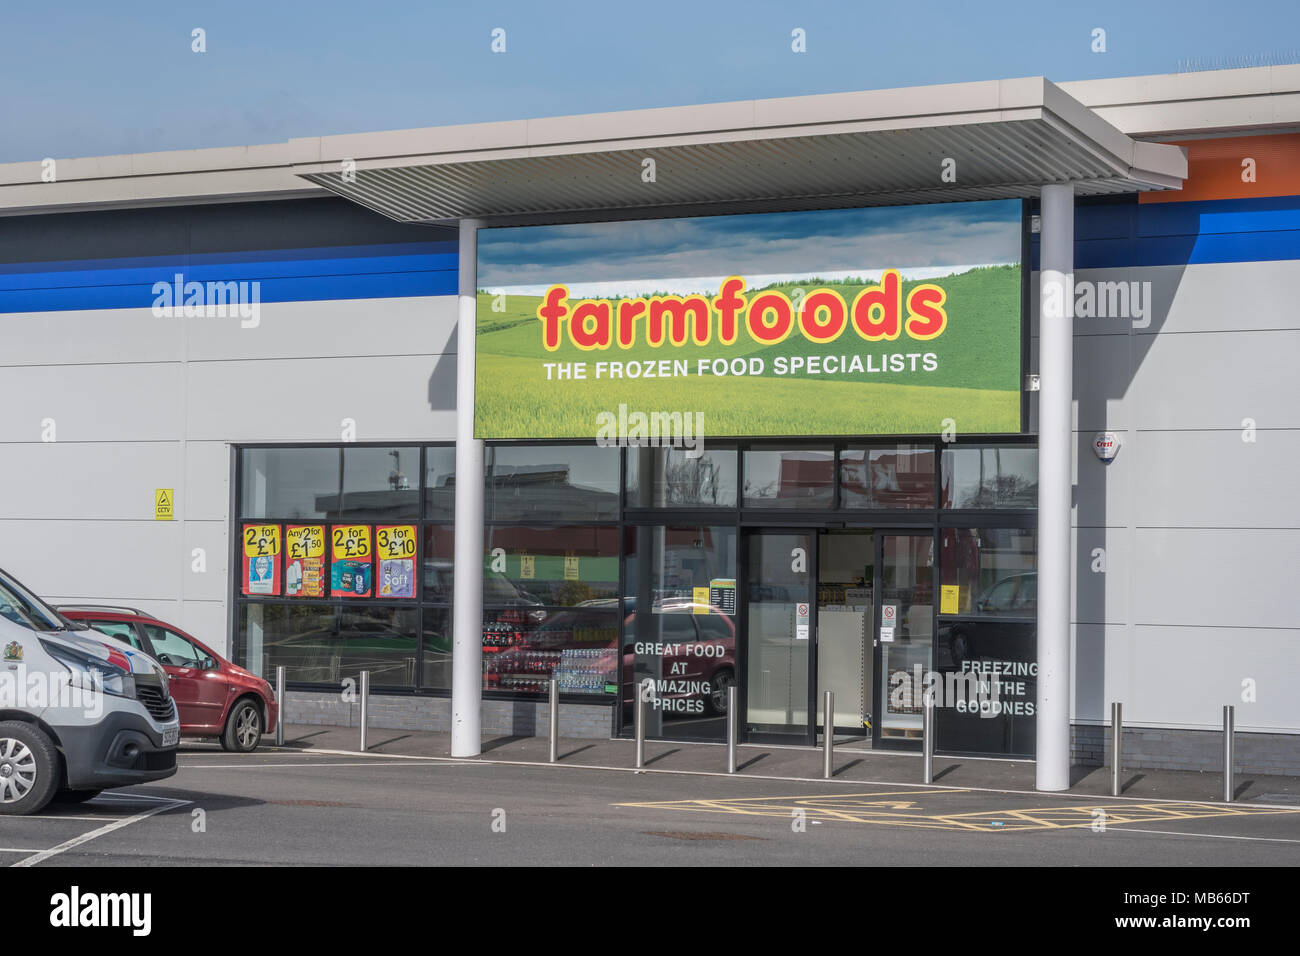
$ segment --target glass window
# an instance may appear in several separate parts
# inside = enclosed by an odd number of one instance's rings
[[[492,526],[485,529],[485,560],[483,602],[485,606],[568,606],[618,597],[618,532],[616,527],[573,526],[567,527]]]
[[[287,681],[338,684],[345,678],[359,679],[360,671],[369,669],[373,686],[412,686],[415,678],[418,609],[410,606],[393,607],[350,604],[342,609],[330,605],[301,603],[284,607],[244,604],[240,617],[240,640],[250,667],[264,675],[275,671],[276,666],[285,665]],[[252,666],[260,660],[261,668]]]
[[[450,690],[452,686],[452,650],[453,640],[451,610],[444,608],[426,608],[423,613],[423,660],[420,686],[427,689]]]
[[[941,575],[944,588],[940,609],[941,614],[983,615],[1033,618],[1036,614],[1036,532],[1030,529],[981,529],[944,529],[941,533]]]
[[[343,489],[342,506],[329,515],[339,520],[346,520],[356,516],[374,516],[389,519],[418,518],[419,447],[399,447],[348,447],[343,449]]]
[[[454,567],[454,525],[427,525],[424,529],[423,570],[422,580],[424,600],[440,603],[450,603],[453,597]]]
[[[829,508],[833,499],[834,455],[830,446],[771,450],[761,449],[749,450],[744,453],[744,506],[770,508]]]
[[[328,517],[337,506],[341,474],[341,448],[252,448],[241,451],[241,516],[247,518],[306,519]]]
[[[941,506],[950,509],[1033,509],[1037,507],[1037,449],[1031,446],[952,446],[944,448],[941,459]]]
[[[425,471],[424,486],[426,518],[437,519],[454,519],[455,465],[455,447],[438,446],[425,448]]]
[[[628,448],[626,479],[628,507],[735,507],[737,499],[737,453],[735,449],[705,449],[696,457],[690,457],[680,448]]]
[[[140,650],[145,650],[140,639],[133,626],[127,622],[103,620],[82,620],[94,629],[124,642]],[[152,653],[152,650],[146,652]]]
[[[724,525],[637,526],[625,530],[625,562],[626,588],[621,695],[624,727],[630,727],[636,686],[649,680],[654,688],[653,698],[647,703],[648,733],[652,736],[723,740],[726,728],[727,688],[735,683],[737,528]]]
[[[487,491],[484,514],[489,521],[534,520],[557,521],[617,520],[619,516],[619,449],[614,447],[586,446],[498,446],[485,449]]]
[[[909,445],[885,447],[849,447],[842,450],[839,457],[840,503],[845,508],[921,508],[931,509],[935,507],[935,450],[932,446]]]
[[[190,642],[183,637],[169,630],[150,624],[143,624],[145,631],[153,647],[154,655],[160,663],[168,666],[185,667],[199,667],[207,655],[199,650]]]
[[[618,655],[617,650],[618,623],[617,600],[606,599],[555,612],[517,609],[486,610],[484,614],[483,647],[484,690],[536,694],[547,693],[550,679],[558,680],[560,693],[606,697],[617,692]]]

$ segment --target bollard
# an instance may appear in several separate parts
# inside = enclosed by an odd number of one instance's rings
[[[360,751],[364,753],[367,749],[368,713],[370,672],[367,670],[360,673]]]
[[[645,755],[645,694],[653,685],[652,680],[648,678],[638,686],[635,696],[634,707],[635,741],[636,740],[635,766],[638,770],[643,767]]]
[[[927,691],[923,696],[923,722],[922,733],[923,783],[929,785],[933,780],[933,762],[934,740],[933,726],[934,714],[934,704],[933,693]]]
[[[1122,703],[1113,701],[1111,711],[1111,788],[1112,796],[1120,796],[1121,790],[1122,746]]]
[[[1223,709],[1224,740],[1223,751],[1223,802],[1234,802],[1234,742],[1235,710],[1233,705],[1225,705]]]
[[[824,695],[824,742],[823,765],[823,778],[829,780],[832,776],[833,767],[834,705],[834,695],[832,691],[826,691]]]
[[[558,731],[559,709],[559,686],[557,680],[551,679],[549,683],[549,761],[554,764],[558,759]]]
[[[285,698],[285,669],[283,665],[278,665],[276,669],[275,695],[277,706],[277,722],[275,734],[276,746],[283,746],[284,742]]]
[[[738,721],[737,706],[737,687],[733,684],[727,688],[727,772],[733,775],[737,770]]]

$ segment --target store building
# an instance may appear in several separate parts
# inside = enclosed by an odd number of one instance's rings
[[[1242,770],[1300,774],[1300,628],[1288,587],[1300,562],[1300,512],[1289,480],[1300,460],[1300,320],[1292,302],[1300,267],[1300,66],[1059,84],[1025,79],[299,140],[279,145],[0,165],[0,303],[4,332],[0,564],[55,601],[139,605],[214,644],[255,672],[287,667],[290,722],[355,722],[340,685],[369,670],[378,726],[451,730],[456,753],[476,753],[482,733],[544,733],[546,681],[561,682],[563,734],[626,734],[635,688],[649,680],[651,737],[722,740],[729,687],[736,686],[746,739],[813,745],[824,730],[822,692],[835,692],[834,732],[884,748],[918,748],[921,691],[936,688],[939,751],[1036,757],[1040,789],[1068,788],[1070,763],[1101,763],[1110,702],[1124,703],[1131,764],[1216,770],[1222,706],[1236,705]]]

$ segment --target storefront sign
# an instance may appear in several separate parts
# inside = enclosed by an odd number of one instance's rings
[[[243,558],[242,593],[246,595],[278,595],[280,591],[280,525],[245,524],[242,528]]]
[[[1020,200],[487,229],[478,231],[476,438],[663,438],[663,434],[603,434],[634,415],[619,416],[622,405],[650,423],[700,422],[705,436],[881,434],[937,434],[951,418],[966,432],[1018,432],[1020,425],[1021,257],[1022,221]]]
[[[285,527],[285,595],[317,598],[325,596],[324,566],[325,546],[325,527],[320,525],[296,526],[291,525]]]

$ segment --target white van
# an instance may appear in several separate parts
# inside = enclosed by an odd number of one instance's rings
[[[155,781],[174,775],[180,723],[169,693],[165,671],[156,661],[126,643],[67,620],[0,569],[0,814],[35,814],[56,798],[80,803],[105,789]]]

